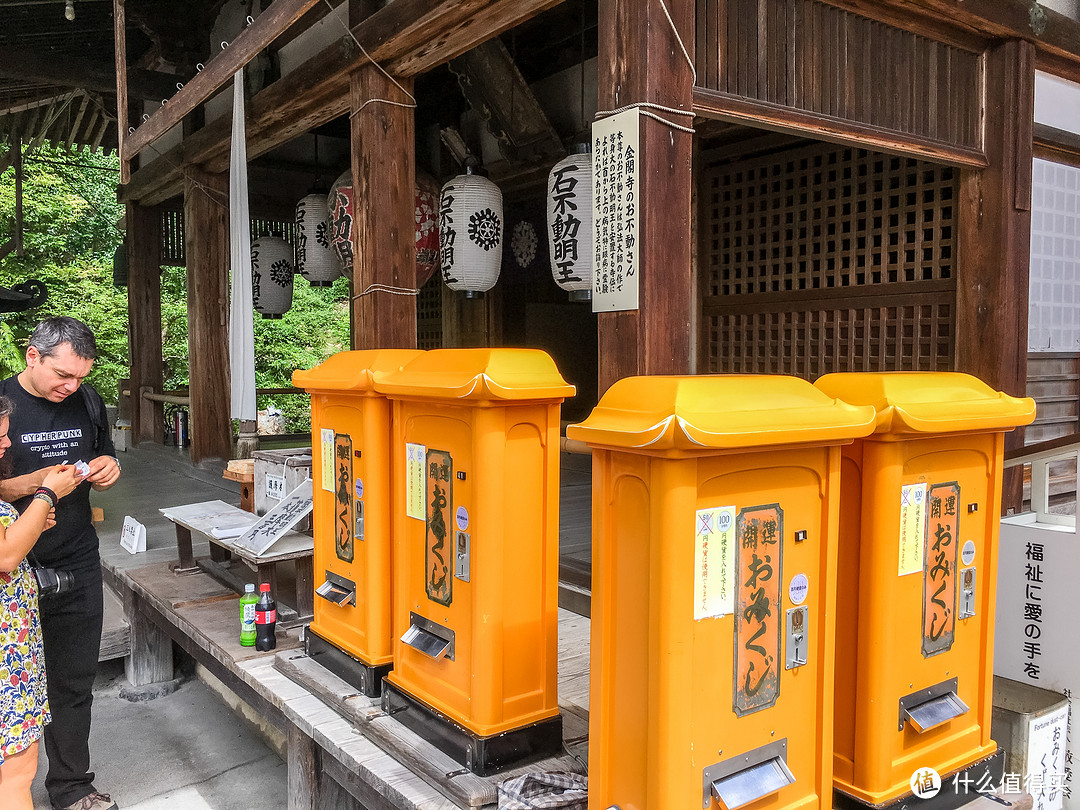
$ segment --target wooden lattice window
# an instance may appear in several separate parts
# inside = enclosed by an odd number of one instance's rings
[[[417,348],[425,350],[429,349],[442,348],[442,292],[443,286],[440,272],[436,271],[421,289],[417,297]]]
[[[702,308],[704,371],[793,373],[812,379],[828,371],[904,369],[941,370],[952,366],[955,301],[955,223],[956,179],[952,168],[856,149],[817,144],[762,158],[710,167],[703,172],[702,207]]]

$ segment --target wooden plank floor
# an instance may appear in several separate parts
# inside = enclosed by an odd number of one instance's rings
[[[379,702],[359,695],[343,681],[336,699],[283,676],[273,664],[281,656],[304,659],[321,672],[323,681],[340,680],[302,654],[298,629],[278,632],[278,649],[264,653],[238,644],[239,596],[204,573],[177,576],[165,561],[124,571],[108,568],[119,589],[131,591],[151,618],[195,657],[282,730],[295,725],[343,767],[342,774],[356,774],[369,807],[373,795],[386,799],[386,807],[423,810],[488,807],[496,802],[495,782],[526,770],[510,771],[487,781],[462,772],[461,767],[382,713]],[[581,769],[587,760],[589,619],[560,610],[559,667],[560,704],[564,715],[564,739],[570,753],[557,762],[560,770]],[[414,752],[410,758],[401,755],[406,749]]]

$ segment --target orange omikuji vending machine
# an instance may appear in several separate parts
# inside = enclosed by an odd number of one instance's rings
[[[311,394],[312,430],[314,567],[317,585],[313,620],[304,633],[307,654],[369,696],[379,696],[382,680],[392,664],[391,589],[391,555],[390,403],[374,390],[375,380],[382,374],[397,369],[422,353],[415,350],[343,351],[310,370],[293,373],[293,383]]]
[[[545,352],[525,349],[430,350],[397,372],[381,377],[375,388],[392,400],[394,642],[393,669],[384,681],[383,706],[396,720],[420,733],[477,774],[491,773],[523,758],[560,751],[562,739],[556,684],[557,665],[559,450],[561,401],[574,393]]]
[[[875,432],[843,449],[836,661],[834,772],[837,807],[894,806],[910,801],[927,775],[941,781],[939,802],[964,800],[968,785],[1000,787],[1004,759],[991,735],[994,620],[1004,433],[1034,420],[1035,401],[999,393],[974,377],[954,372],[831,373],[816,380],[817,389],[848,402],[875,407]]]
[[[589,810],[691,810],[778,810],[829,807],[832,795],[833,632],[841,446],[873,429],[873,408],[842,403],[795,377],[702,375],[690,377],[630,377],[614,383],[585,422],[567,427],[568,438],[584,440],[593,451],[593,567],[589,750]]]

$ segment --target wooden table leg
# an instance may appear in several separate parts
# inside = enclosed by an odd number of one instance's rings
[[[210,558],[216,562],[223,563],[230,561],[232,557],[231,551],[227,548],[211,541],[210,546]]]
[[[258,581],[260,585],[264,583],[269,583],[272,596],[280,603],[280,596],[278,593],[278,585],[276,571],[276,563],[257,563],[257,569]]]
[[[295,560],[296,609],[299,617],[304,619],[313,617],[314,593],[313,557],[303,557]]]
[[[174,574],[187,574],[196,573],[200,571],[194,560],[192,542],[192,538],[190,530],[178,524],[175,524],[178,553],[178,563],[174,570]]]

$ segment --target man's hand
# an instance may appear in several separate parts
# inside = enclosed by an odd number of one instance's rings
[[[85,480],[89,481],[95,490],[99,491],[106,490],[116,483],[120,474],[120,466],[117,460],[110,456],[98,456],[88,462],[90,471]]]
[[[42,484],[47,475],[59,465],[51,465],[21,476],[6,478],[0,481],[0,498],[10,503],[20,498],[33,494]]]

